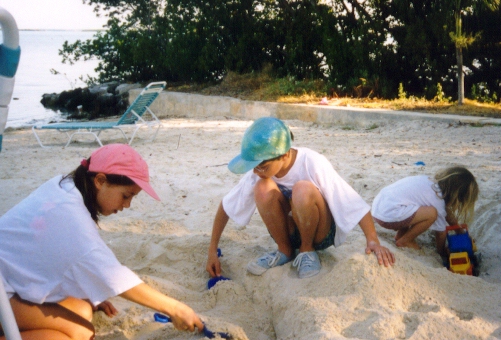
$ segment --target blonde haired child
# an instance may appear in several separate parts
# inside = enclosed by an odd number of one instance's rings
[[[146,284],[133,272],[119,263],[116,257],[101,238],[96,224],[100,215],[107,216],[129,207],[133,198],[142,190],[159,201],[158,196],[150,185],[148,167],[139,154],[128,145],[120,144],[110,144],[96,150],[69,175],[55,177],[41,186],[0,218],[0,275],[9,298],[20,331],[23,339],[51,340],[64,339],[94,339],[95,330],[91,322],[93,311],[101,310],[111,317],[118,312],[107,299],[117,295],[170,316],[175,327],[182,330],[204,329],[202,322],[190,307],[157,291]],[[0,324],[0,339],[4,339],[2,328]]]
[[[417,236],[429,229],[435,231],[437,252],[443,257],[447,256],[445,247],[446,237],[446,226],[461,223],[469,223],[473,217],[474,207],[479,191],[477,183],[472,173],[464,167],[454,166],[440,171],[436,174],[434,180],[425,175],[406,177],[382,189],[375,198],[372,207],[372,216],[377,223],[385,228],[397,231],[395,238],[397,247],[408,247],[416,249],[420,248],[416,241]]]

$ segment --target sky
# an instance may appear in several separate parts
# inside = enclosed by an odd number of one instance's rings
[[[93,12],[91,6],[83,4],[81,0],[0,0],[0,6],[9,12],[14,18],[19,29],[40,29],[45,30],[49,29],[68,30],[101,29],[106,22],[106,18],[103,17],[97,18]]]

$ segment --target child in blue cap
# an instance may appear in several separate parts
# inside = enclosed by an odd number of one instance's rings
[[[346,240],[347,233],[359,224],[363,231],[367,240],[366,253],[375,252],[379,263],[386,266],[393,265],[395,259],[393,254],[386,248],[380,245],[370,212],[370,207],[351,186],[342,179],[324,156],[310,149],[301,147],[291,148],[292,135],[289,129],[281,120],[271,117],[264,117],[256,120],[245,132],[242,140],[241,153],[229,163],[228,168],[234,173],[245,174],[238,183],[223,199],[215,216],[206,269],[212,277],[221,275],[221,268],[217,253],[218,244],[223,231],[230,218],[240,225],[247,225],[257,208],[260,215],[270,234],[278,246],[278,250],[264,255],[248,263],[247,270],[254,275],[261,275],[271,268],[283,265],[293,260],[293,266],[297,267],[299,278],[306,278],[319,274],[321,267],[317,250],[322,250],[332,245],[338,246]]]

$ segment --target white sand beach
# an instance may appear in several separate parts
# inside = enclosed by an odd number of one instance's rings
[[[277,339],[500,339],[501,333],[501,126],[477,127],[433,121],[398,121],[369,127],[326,126],[295,120],[286,120],[295,136],[294,145],[309,147],[325,155],[342,177],[370,204],[381,188],[405,176],[420,174],[434,175],[438,170],[451,165],[465,165],[475,175],[481,190],[474,220],[468,227],[483,258],[479,277],[453,274],[443,267],[430,232],[417,238],[422,250],[396,248],[393,242],[394,233],[377,227],[381,243],[393,251],[397,260],[392,269],[379,266],[374,255],[365,255],[365,238],[360,228],[356,227],[342,246],[319,252],[323,268],[318,276],[298,280],[296,270],[289,264],[268,271],[262,277],[246,273],[246,263],[264,251],[274,250],[275,246],[257,212],[248,226],[238,226],[230,221],[221,240],[223,275],[232,278],[208,290],[205,265],[214,214],[221,199],[241,177],[227,170],[226,163],[240,152],[240,139],[251,121],[220,117],[194,119],[182,118],[162,119],[163,127],[154,142],[147,142],[142,131],[132,146],[141,153],[149,165],[152,184],[163,201],[157,202],[142,192],[133,200],[132,207],[116,215],[101,218],[101,235],[121,262],[136,272],[145,281],[165,293],[190,305],[212,330],[230,332],[235,339],[265,340]],[[56,143],[55,147],[42,150],[29,129],[9,129],[4,133],[3,149],[0,153],[0,214],[4,213],[44,182],[56,175],[70,172],[97,147],[97,143],[77,142],[63,149],[65,137],[51,132],[41,133],[45,141]],[[112,298],[120,314],[111,320],[100,312],[94,316],[98,340],[204,339],[203,335],[176,331],[172,325],[153,322],[153,311],[119,298]],[[117,131],[105,131],[100,135],[105,143],[124,142]],[[424,162],[426,166],[415,166],[418,161]]]

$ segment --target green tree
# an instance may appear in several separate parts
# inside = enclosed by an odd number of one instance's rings
[[[478,4],[475,9],[476,15],[464,17],[464,25],[470,30],[474,32],[482,32],[481,36],[468,49],[464,56],[464,62],[467,68],[472,70],[466,74],[465,81],[465,90],[472,99],[481,99],[489,97],[491,101],[498,102],[501,97],[501,58],[497,57],[501,54],[501,7],[493,11],[482,4]],[[482,92],[472,93],[474,88]]]
[[[457,72],[463,69],[467,72],[465,82],[484,85],[476,87],[476,91],[487,87],[499,91],[501,69],[500,52],[501,19],[499,9],[487,12],[486,2],[492,6],[498,4],[500,0],[299,0],[224,0],[216,2],[201,0],[83,0],[95,8],[96,13],[109,17],[106,31],[97,33],[92,39],[64,45],[61,54],[65,61],[72,62],[87,58],[97,58],[100,62],[98,68],[100,82],[114,79],[132,81],[166,80],[173,82],[217,82],[229,71],[240,73],[258,71],[266,62],[272,65],[275,76],[298,80],[311,80],[324,79],[339,93],[350,94],[361,87],[368,87],[371,94],[390,98],[398,96],[398,85],[402,84],[409,95],[425,95],[430,99],[436,95],[436,84],[442,84],[444,95],[454,94],[456,82],[462,84]],[[460,60],[454,56],[459,46],[464,66],[452,67]],[[472,44],[468,37],[478,37]],[[463,52],[464,46],[468,46],[468,53]],[[467,36],[464,32],[474,32]]]
[[[462,105],[464,102],[464,83],[463,60],[463,49],[468,47],[474,43],[480,36],[480,32],[476,32],[474,35],[470,33],[465,33],[463,29],[462,18],[463,14],[471,14],[473,10],[475,3],[479,3],[479,1],[471,0],[455,0],[453,14],[454,12],[455,32],[450,32],[450,36],[456,48],[457,66],[458,98],[458,105]],[[482,0],[482,3],[492,10],[496,10],[499,6],[499,0]]]

